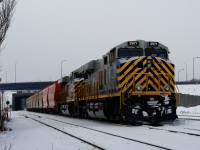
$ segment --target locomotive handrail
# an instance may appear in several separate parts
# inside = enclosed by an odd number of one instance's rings
[[[146,77],[146,91],[148,91],[148,83],[149,79],[148,81],[149,77],[149,76],[155,78],[159,79],[158,80],[158,85],[157,83],[158,87],[157,85],[158,89],[159,90],[156,90],[160,92],[161,86],[161,75],[169,76],[168,77],[167,84],[170,85],[170,80],[172,79],[171,75],[170,75],[167,73],[159,73],[157,76],[151,75],[148,73],[134,73],[133,75],[132,73],[133,79],[133,89],[131,90],[135,91],[135,77],[138,75],[145,75]]]
[[[154,91],[151,93],[156,94],[154,93],[160,94],[161,90],[161,76],[163,75],[168,77],[167,84],[170,85],[170,81],[172,78],[172,76],[170,74],[166,73],[158,73],[158,75],[157,76],[151,75],[148,73],[133,73],[129,75],[125,78],[130,78],[130,76],[132,76],[132,80],[133,84],[132,91],[131,91],[127,94],[129,94],[133,95],[130,93],[134,92],[137,93],[138,97],[139,96],[143,93],[148,92],[150,94],[149,92],[150,92],[148,88],[149,77],[157,78],[158,82],[156,91]],[[136,82],[135,84],[136,78],[137,75],[144,75],[146,76],[146,80],[145,84],[146,86],[146,90],[144,91],[142,91],[142,89],[139,91],[137,91],[135,90],[136,86]],[[128,83],[128,79],[127,81],[120,90],[120,109],[123,103],[123,105],[126,105],[124,95],[124,91],[123,93],[124,88],[128,85],[126,84],[130,84]],[[166,91],[162,91],[162,93],[167,93]]]
[[[181,96],[179,89],[177,85],[175,85],[175,95],[177,102],[176,101],[177,105],[180,105],[180,94]]]
[[[139,96],[142,92],[145,93],[143,92],[147,92],[149,91],[148,88],[149,77],[152,77],[157,79],[158,81],[156,85],[157,89],[156,87],[156,91],[154,91],[154,93],[157,92],[159,92],[160,94],[161,90],[161,79],[162,81],[161,77],[162,75],[167,76],[167,78],[166,85],[170,85],[170,81],[173,80],[172,76],[170,74],[166,73],[158,73],[158,75],[156,76],[153,75],[148,73],[133,73],[129,75],[125,78],[130,78],[131,75],[132,77],[132,81],[130,82],[133,82],[132,89],[133,90],[128,92],[130,93],[135,92],[137,92]],[[135,84],[137,76],[138,75],[144,75],[146,76],[146,80],[145,85],[146,85],[146,89],[145,91],[137,91],[135,90],[136,86],[136,82]],[[128,79],[127,81],[120,90],[121,94],[128,83],[129,85]],[[162,93],[165,92],[165,93],[168,91],[162,91]],[[173,92],[171,91],[169,92],[174,93],[174,90]],[[163,81],[165,82],[164,79]]]

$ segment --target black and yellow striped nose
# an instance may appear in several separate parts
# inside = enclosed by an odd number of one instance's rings
[[[174,65],[169,62],[168,62],[157,57],[149,56],[147,57],[139,58],[135,60],[131,60],[131,61],[127,60],[127,62],[121,64],[117,71],[118,79],[117,77],[118,84],[118,88],[123,92],[129,92],[135,90],[136,85],[137,86],[141,86],[143,91],[147,92],[146,91],[150,92],[155,91],[165,91],[165,87],[168,86],[170,87],[170,91],[173,92],[174,90]]]

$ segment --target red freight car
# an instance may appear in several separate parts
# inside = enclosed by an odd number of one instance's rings
[[[59,101],[58,92],[59,94],[62,90],[61,85],[57,83],[59,82],[57,81],[55,82],[44,89],[38,93],[34,94],[34,95],[28,98],[26,103],[27,105],[27,109],[31,111],[47,112],[51,112],[54,113],[54,112],[58,113],[59,111],[58,105]]]
[[[39,107],[38,107],[40,111],[43,107],[43,91],[40,91],[39,94],[39,99],[38,97],[39,103]]]
[[[48,97],[48,88],[47,86],[44,90],[43,88],[43,100],[42,98],[43,102],[43,106],[42,110],[44,111],[48,111],[47,110],[49,106]]]
[[[58,95],[59,92],[61,92],[61,87],[58,83],[57,80],[55,83],[51,84],[48,88],[48,96],[49,106],[49,110],[54,112],[58,112],[58,107],[57,109],[58,104],[57,106],[59,100]]]

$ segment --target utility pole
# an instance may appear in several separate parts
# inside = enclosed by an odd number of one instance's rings
[[[200,57],[196,57],[194,58],[193,59],[193,80],[195,80],[194,75],[194,63],[195,59],[200,58]]]
[[[178,83],[179,81],[179,73],[185,69],[180,69],[178,72]]]
[[[188,76],[187,69],[187,65],[188,64],[184,63],[186,68],[186,82],[188,81],[188,77],[187,74]]]

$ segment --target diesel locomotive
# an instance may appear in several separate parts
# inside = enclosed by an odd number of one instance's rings
[[[82,117],[102,118],[110,120],[124,120],[130,122],[138,121],[155,123],[167,120],[173,120],[177,118],[176,112],[175,81],[175,66],[169,59],[169,48],[158,42],[139,40],[134,41],[128,41],[114,47],[100,59],[90,61],[79,68],[71,72],[70,76],[67,76],[57,81],[56,85],[60,87],[55,94],[54,107],[51,106],[55,112],[61,113],[67,115]],[[32,100],[31,96],[27,101],[28,110],[34,110],[30,104]],[[42,106],[36,110],[44,109]],[[43,100],[38,98],[38,103]],[[48,110],[48,105],[44,108]]]

